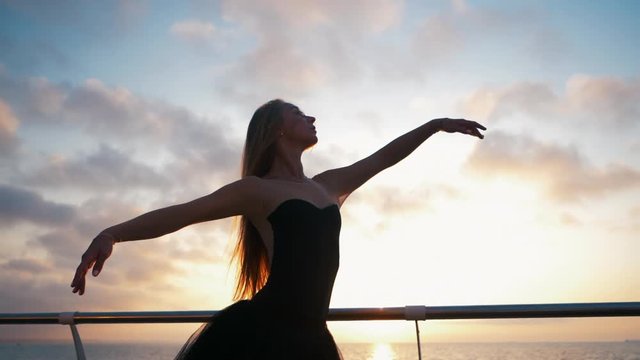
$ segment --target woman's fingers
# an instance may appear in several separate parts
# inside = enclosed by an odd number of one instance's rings
[[[83,263],[81,263],[78,267],[71,285],[73,294],[74,293],[78,293],[78,291],[80,296],[84,293],[85,285],[85,277],[87,269],[87,266]]]
[[[81,261],[72,280],[71,285],[73,293],[79,293],[80,296],[84,293],[86,282],[86,275],[88,271],[92,269],[93,276],[98,276],[102,269],[106,260],[111,254],[113,247],[113,239],[105,236],[100,235],[94,239],[88,249],[82,256]]]
[[[88,250],[82,257],[81,261],[79,265],[76,270],[71,286],[73,288],[72,292],[81,295],[84,293],[85,285],[86,281],[85,277],[88,270],[96,261],[96,255],[92,253]]]
[[[469,135],[475,136],[481,139],[485,138],[484,137],[477,128],[471,128],[468,132]]]
[[[474,121],[470,121],[475,127],[483,130],[487,130],[486,127],[479,123]]]
[[[459,119],[462,120],[461,126],[465,129],[460,132],[462,132],[482,139],[485,137],[480,133],[479,129],[486,130],[486,127],[474,121],[470,121],[463,119]]]
[[[92,272],[93,276],[98,276],[102,269],[106,260],[108,259],[112,252],[113,246],[113,239],[108,237],[102,237],[98,248],[98,252],[96,257],[96,261],[93,267],[93,271]]]
[[[101,271],[105,261],[106,261],[107,257],[102,251],[101,253],[99,253],[96,261],[93,267],[92,275],[95,276],[93,277],[98,276]]]
[[[443,132],[444,131],[452,133],[453,132],[458,132],[478,137],[482,140],[484,137],[479,130],[486,130],[486,127],[481,124],[477,122],[464,119],[453,119],[443,118],[441,124]]]

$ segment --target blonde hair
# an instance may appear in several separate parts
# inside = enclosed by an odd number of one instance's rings
[[[242,159],[242,177],[251,176],[262,177],[268,173],[275,157],[276,151],[275,145],[282,122],[282,111],[287,103],[279,99],[275,99],[264,104],[255,111],[249,124]],[[241,216],[237,225],[238,240],[232,258],[238,260],[238,276],[234,296],[235,300],[253,297],[265,284],[269,274],[269,262],[267,250],[257,230],[246,216]]]

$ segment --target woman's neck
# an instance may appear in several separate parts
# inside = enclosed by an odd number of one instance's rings
[[[306,180],[301,159],[302,152],[278,152],[269,171],[265,176],[265,178],[271,178],[287,180]]]

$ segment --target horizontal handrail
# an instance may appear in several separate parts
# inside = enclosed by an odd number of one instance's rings
[[[394,320],[494,319],[523,318],[597,317],[611,317],[640,316],[640,302],[610,302],[606,303],[577,303],[543,304],[489,305],[449,306],[417,306],[374,308],[335,308],[329,310],[328,320],[333,321]],[[201,323],[209,321],[218,311],[145,311],[113,312],[76,312],[72,314],[72,321],[76,324],[155,323]],[[69,316],[70,313],[61,313],[47,312],[45,313],[0,313],[0,325],[7,324],[60,324],[61,315]]]

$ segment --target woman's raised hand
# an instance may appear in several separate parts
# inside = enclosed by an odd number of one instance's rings
[[[459,119],[441,118],[435,120],[439,122],[439,129],[446,132],[453,133],[457,132],[474,136],[475,136],[483,140],[484,136],[480,133],[479,129],[486,130],[486,127],[474,121],[470,121],[465,119]]]
[[[92,272],[93,276],[97,276],[100,272],[107,258],[112,254],[113,246],[116,241],[115,237],[108,233],[102,232],[95,238],[93,240],[88,248],[82,256],[81,262],[77,268],[75,275],[71,284],[74,293],[78,293],[79,295],[83,295],[85,289],[86,275],[89,269],[93,268]]]

